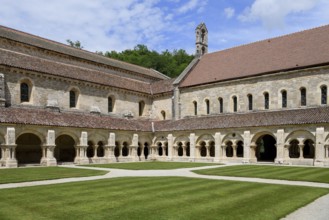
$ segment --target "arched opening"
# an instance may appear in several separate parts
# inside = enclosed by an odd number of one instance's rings
[[[230,141],[229,140],[226,144],[226,157],[233,157],[233,145],[232,147],[233,143]]]
[[[166,112],[165,111],[161,111],[162,119],[162,120],[166,120]]]
[[[55,141],[56,146],[55,148],[54,155],[57,160],[57,162],[73,162],[76,155],[75,146],[75,142],[73,138],[71,136],[67,135],[61,135],[57,137]]]
[[[18,163],[18,164],[39,163],[41,159],[42,155],[41,142],[40,138],[34,134],[30,133],[26,133],[19,136],[16,141],[17,146],[16,149],[16,156]]]
[[[70,108],[75,108],[77,107],[78,93],[78,92],[72,89],[71,91],[70,89],[69,96],[69,104]]]
[[[220,98],[218,98],[219,106],[219,113],[223,113],[223,100],[220,96]]]
[[[212,140],[212,142],[210,142],[210,147],[209,145],[210,150],[209,148],[210,156],[211,157],[215,157],[215,144]]]
[[[178,156],[181,157],[183,156],[183,149],[182,144],[180,141],[178,144]]]
[[[138,142],[137,152],[137,156],[140,157],[142,153],[142,148],[140,142]]]
[[[190,142],[187,142],[186,145],[186,156],[190,157]]]
[[[307,139],[304,143],[303,153],[303,157],[306,158],[314,158],[315,154],[314,143],[312,140]]]
[[[193,102],[194,108],[194,114],[196,117],[197,113],[197,102],[195,101]]]
[[[207,149],[205,145],[207,144],[205,142],[201,142],[200,147],[200,156],[202,157],[206,157],[207,155]]]
[[[306,92],[306,88],[302,87],[301,89],[300,87],[300,93],[301,99],[300,97],[301,101],[301,106],[306,106],[307,105],[307,101],[306,94],[307,96]]]
[[[232,97],[233,107],[233,112],[237,112],[237,97],[235,96]]]
[[[92,141],[88,141],[87,153],[87,157],[90,158],[94,157],[94,143]]]
[[[163,155],[163,151],[162,144],[161,142],[159,143],[158,144],[158,155],[161,156]]]
[[[111,113],[113,112],[114,103],[114,99],[112,97],[108,97],[108,112]]]
[[[20,86],[20,96],[21,102],[29,102],[30,98],[30,90],[31,90],[28,84],[26,83],[21,83]]]
[[[256,156],[258,161],[269,161],[274,162],[274,160],[276,157],[277,152],[276,147],[276,142],[275,138],[270,135],[263,135],[263,136],[257,139],[256,144],[257,144],[256,151]]]
[[[104,145],[102,141],[99,141],[98,144],[97,153],[97,157],[104,157]]]
[[[241,141],[240,140],[237,144],[237,157],[243,157],[243,142]]]
[[[145,103],[144,101],[140,101],[139,104],[139,116],[143,116],[144,113]]]
[[[146,141],[144,144],[144,153],[145,159],[147,159],[149,154],[149,145]]]
[[[282,101],[282,108],[286,108],[287,106],[287,92],[284,90],[281,91]]]
[[[168,156],[168,144],[169,143],[165,142],[165,145],[163,149],[163,154],[166,156]]]
[[[269,94],[270,93],[266,92],[264,94],[264,109],[269,109]]]
[[[120,147],[118,142],[115,142],[114,154],[117,159],[120,155]]]
[[[124,157],[128,156],[129,152],[128,143],[127,142],[123,142],[122,152],[122,156]]]
[[[206,106],[206,114],[210,114],[210,103],[208,99],[205,100]]]
[[[292,158],[299,158],[300,156],[300,149],[298,143],[299,145],[299,141],[297,140],[293,140],[290,142],[289,151],[289,157]]]
[[[248,94],[247,98],[248,96],[248,110],[251,110],[249,111],[253,110],[253,96],[250,94]]]
[[[321,103],[322,105],[326,105],[327,103],[327,87],[328,86],[325,85],[321,86]]]

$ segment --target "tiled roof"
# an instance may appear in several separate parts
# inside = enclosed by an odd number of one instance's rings
[[[307,108],[291,110],[258,112],[238,114],[226,114],[213,116],[189,118],[178,120],[154,121],[154,126],[155,132],[168,131],[187,131],[213,129],[240,128],[272,126],[298,125],[305,124],[316,124],[329,123],[329,107],[320,107],[316,108]],[[45,109],[12,107],[6,108],[1,107],[0,110],[0,123],[13,124],[39,125],[48,126],[66,127],[87,128],[134,131],[152,131],[152,126],[151,122],[147,120],[127,119],[114,118],[106,115],[95,115],[83,113],[61,112],[61,113]]]
[[[72,56],[91,61],[127,70],[133,72],[153,77],[160,79],[168,79],[168,77],[154,70],[145,68],[143,67],[124,62],[113,59],[80,49],[77,49],[70,46],[53,41],[33,35],[2,26],[0,24],[0,37],[10,39],[19,42],[31,45],[60,53],[66,54]]]
[[[12,67],[40,72],[73,79],[86,81],[96,83],[101,85],[110,86],[118,88],[122,88],[138,92],[150,94],[150,84],[122,77],[115,75],[85,68],[66,64],[22,54],[21,53],[13,52],[6,50],[0,49],[0,65],[4,65]]]
[[[221,51],[213,53],[206,54],[202,56],[199,62],[187,75],[180,85],[181,87],[185,87],[233,79],[282,71],[311,66],[323,65],[329,63],[329,25],[324,26],[284,36],[261,41]]]
[[[91,128],[99,128],[113,130],[138,131],[151,131],[151,124],[149,121],[126,119],[115,118],[108,116],[87,114],[77,113],[61,112],[61,113],[50,110],[45,109],[25,108],[17,108],[12,107],[8,108],[0,108],[0,123],[34,125],[52,126],[61,127]]]
[[[329,123],[329,107],[320,107],[316,108],[310,108],[290,110],[276,111],[269,111],[249,113],[237,114],[225,114],[216,116],[198,117],[188,118],[175,121],[158,121],[154,122],[155,131],[174,131],[195,130],[214,129],[237,128],[255,127],[289,125],[312,124]]]
[[[151,83],[151,93],[154,94],[158,94],[162,93],[173,92],[174,88],[173,83],[175,80],[175,78],[171,79],[158,81]]]

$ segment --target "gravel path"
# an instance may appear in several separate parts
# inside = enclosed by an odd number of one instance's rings
[[[303,186],[314,187],[329,188],[329,184],[324,183],[320,183],[297,181],[279,180],[255,178],[239,177],[218,176],[202,175],[194,173],[191,171],[196,170],[228,166],[233,166],[231,165],[205,166],[205,167],[188,168],[169,170],[128,170],[107,168],[87,167],[70,165],[64,167],[77,168],[82,168],[87,169],[108,171],[110,172],[102,176],[80,177],[38,181],[18,183],[0,184],[0,189],[4,189],[24,187],[45,185],[65,183],[74,182],[96,180],[123,177],[147,177],[176,176],[196,178],[237,181],[262,183],[273,184]],[[301,208],[290,214],[281,220],[325,220],[329,219],[329,194],[328,194]]]

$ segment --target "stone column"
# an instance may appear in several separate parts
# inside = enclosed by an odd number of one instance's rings
[[[82,164],[88,164],[89,162],[89,161],[86,155],[86,151],[88,147],[88,133],[83,131],[82,130],[80,138],[80,142],[78,146],[76,146],[79,150],[79,158],[76,157],[74,161],[75,163]]]
[[[220,158],[222,157],[221,148],[222,141],[221,140],[221,134],[222,133],[219,132],[215,133],[215,155],[214,162],[218,163],[219,161],[220,163]]]
[[[277,154],[275,159],[275,163],[282,164],[285,162],[284,158],[285,158],[284,154],[285,148],[284,131],[283,129],[278,129],[276,135],[276,142]]]
[[[314,166],[324,166],[324,157],[325,151],[324,153],[325,136],[324,127],[320,127],[316,129],[316,133],[315,150],[315,157]]]
[[[235,142],[232,146],[233,150],[233,158],[237,158],[237,145]]]
[[[204,142],[207,144],[205,144],[206,150],[206,158],[210,158],[210,148],[209,141]]]
[[[173,140],[173,136],[172,134],[168,134],[167,138],[168,142],[168,146],[167,151],[168,149],[168,154],[167,161],[172,161],[173,157],[173,146],[174,142]]]
[[[189,161],[192,162],[196,161],[195,160],[195,148],[196,144],[195,133],[191,133],[189,137],[190,145],[190,157]]]
[[[43,152],[43,156],[41,160],[41,164],[48,166],[55,166],[57,165],[57,161],[55,157],[54,156],[54,150],[56,146],[55,141],[55,131],[53,130],[48,130],[47,133],[47,138],[46,143],[43,147],[42,145]]]
[[[243,139],[244,137],[243,144],[243,163],[250,163],[250,152],[251,138],[250,131],[244,131]]]
[[[105,155],[104,155],[108,163],[109,162],[113,162],[117,161],[115,159],[114,153],[115,143],[115,133],[109,133],[109,135],[108,142],[106,146],[104,146]]]
[[[300,159],[304,159],[303,154],[303,152],[304,144],[298,144],[300,153],[299,158]]]
[[[184,140],[182,143],[183,153],[182,157],[186,158],[187,156],[186,150],[187,148],[186,143]]]
[[[129,154],[133,161],[139,161],[139,159],[137,155],[138,141],[138,134],[134,134],[132,140],[132,144],[129,148],[131,149]]]
[[[5,148],[7,153],[4,154],[6,155],[5,162],[5,166],[8,167],[17,167],[18,165],[15,154],[16,145],[17,146],[15,142],[16,142],[15,128],[11,127],[8,127],[7,130],[6,137],[5,135],[6,143]]]
[[[150,150],[151,148],[151,160],[155,160],[156,159],[157,147],[159,146],[155,145],[151,145]]]

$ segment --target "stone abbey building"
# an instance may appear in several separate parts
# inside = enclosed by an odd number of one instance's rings
[[[284,164],[320,166],[329,166],[329,116],[328,97],[329,75],[329,25],[236,47],[208,54],[208,30],[202,22],[196,29],[196,57],[177,79],[171,79],[157,71],[118,61],[96,54],[5,27],[0,27],[0,166],[13,167],[23,164],[39,164],[46,166],[69,163],[79,164],[153,160],[170,161],[232,162],[255,163],[263,161]]]

